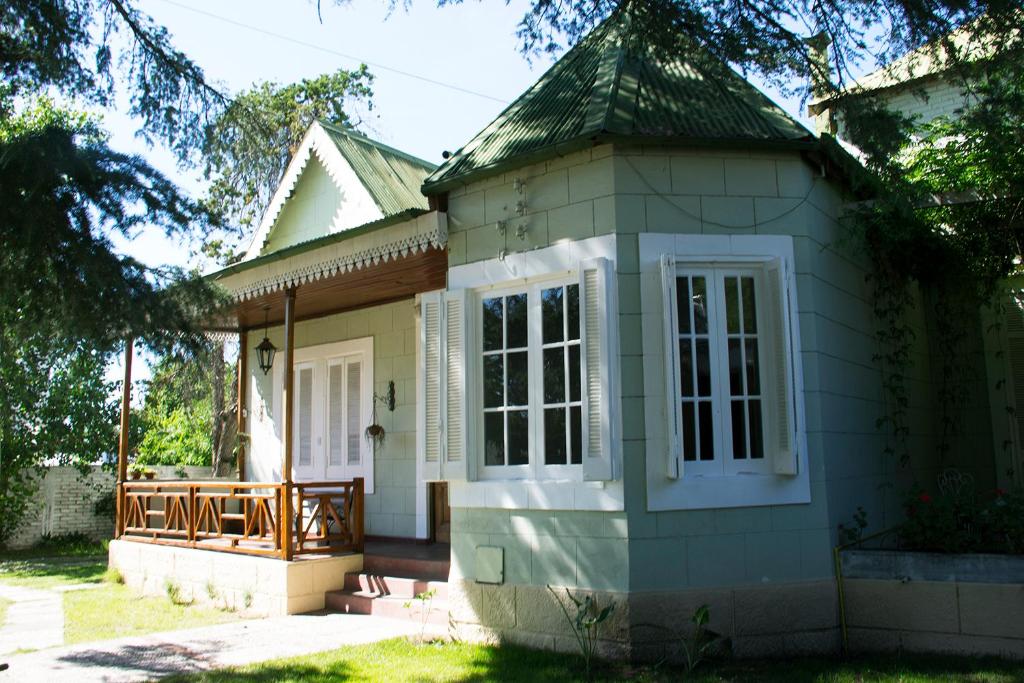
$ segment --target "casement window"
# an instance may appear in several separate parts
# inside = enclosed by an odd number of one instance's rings
[[[670,476],[691,478],[739,475],[792,475],[797,473],[794,426],[793,373],[785,267],[783,259],[702,262],[677,260],[674,255],[662,256],[662,286],[664,305]]]
[[[610,283],[611,263],[598,257],[579,263],[577,269],[502,284],[421,295],[420,318],[421,426],[424,431],[420,451],[426,479],[603,480],[612,479],[612,359],[614,307]]]
[[[372,418],[372,338],[351,341],[296,349],[293,382],[294,399],[293,464],[295,477],[299,481],[334,480],[364,477],[367,492],[373,492],[373,446],[363,435]],[[283,385],[283,374],[275,367],[275,381],[279,387]]]

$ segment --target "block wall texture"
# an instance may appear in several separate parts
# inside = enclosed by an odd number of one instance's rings
[[[1024,584],[1009,584],[859,579],[846,579],[844,583],[849,640],[852,651],[907,651],[950,654],[989,655],[1024,659]]]
[[[958,111],[971,102],[970,96],[962,87],[939,76],[930,76],[914,83],[881,91],[875,95],[875,99],[890,109],[916,118],[918,124],[927,123],[940,116],[953,117],[958,116]],[[845,127],[841,115],[838,120],[838,136],[845,139]]]
[[[415,308],[413,298],[394,303],[295,323],[295,345],[299,348],[372,336],[374,341],[374,393],[381,395],[387,392],[388,381],[395,381],[396,407],[393,413],[378,405],[377,417],[387,434],[384,442],[377,446],[375,454],[375,492],[365,498],[366,534],[411,538],[415,536],[416,360]],[[251,480],[276,481],[280,477],[281,459],[280,443],[281,417],[273,413],[273,373],[265,375],[256,367],[252,372],[258,389],[249,399],[249,418],[254,448],[248,463]],[[283,327],[270,329],[270,339],[279,349],[283,348]],[[254,334],[248,338],[251,354],[262,338]]]
[[[95,502],[114,489],[115,475],[98,467],[89,469],[84,475],[73,467],[49,467],[36,479],[38,487],[32,506],[27,510],[20,526],[6,545],[11,548],[25,548],[36,544],[45,536],[55,536],[69,534],[83,534],[95,540],[112,538],[114,528],[113,514],[96,514]]]

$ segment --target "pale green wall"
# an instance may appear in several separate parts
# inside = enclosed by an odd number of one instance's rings
[[[415,491],[416,481],[415,454],[416,400],[415,377],[415,310],[413,298],[391,304],[349,312],[297,323],[295,329],[296,348],[372,336],[374,340],[374,392],[383,396],[391,379],[396,383],[396,410],[392,413],[378,405],[378,420],[387,432],[384,443],[377,447],[375,455],[375,493],[366,497],[366,534],[406,537],[415,537]],[[254,349],[263,336],[253,332],[249,337],[251,366],[259,388],[257,394],[269,397],[272,387],[272,374],[265,376],[256,366]],[[280,453],[257,454],[264,462],[252,463],[258,468],[268,465],[279,468]],[[270,329],[270,338],[280,351],[283,347],[282,327]],[[279,434],[280,418],[267,406],[270,416]],[[251,402],[250,419],[257,419],[258,407]],[[283,359],[279,352],[275,365]],[[300,287],[296,296],[302,298]]]
[[[335,218],[342,205],[342,196],[336,185],[317,158],[313,157],[299,176],[292,194],[285,203],[273,228],[268,243],[261,253],[270,253],[285,247],[329,234]]]

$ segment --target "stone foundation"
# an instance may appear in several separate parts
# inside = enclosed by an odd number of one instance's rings
[[[260,616],[276,616],[321,610],[325,607],[324,593],[343,588],[345,573],[362,571],[363,558],[361,554],[338,556],[308,556],[289,562],[274,558],[151,544],[116,539],[109,544],[109,566],[122,574],[127,585],[147,595],[167,595],[168,585],[176,586],[182,600],[240,611]]]
[[[614,600],[616,607],[610,618],[601,625],[599,651],[602,656],[647,661],[680,659],[679,636],[691,632],[691,616],[700,605],[709,604],[711,619],[708,627],[728,637],[735,657],[789,656],[803,654],[827,655],[840,652],[836,588],[832,580],[734,588],[642,593],[571,590],[577,598],[590,594],[601,607]],[[511,642],[555,651],[576,652],[577,646],[572,631],[554,596],[544,587],[517,585],[486,585],[468,581],[449,582],[449,603],[452,619],[461,638],[494,642]],[[555,590],[572,616],[576,609],[565,596],[564,587]]]

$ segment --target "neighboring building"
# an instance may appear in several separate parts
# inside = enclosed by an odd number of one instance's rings
[[[246,332],[247,480],[282,480],[284,361],[281,353],[266,376],[254,362],[266,316],[273,345],[285,347],[284,311],[294,310],[293,464],[295,480],[364,479],[367,536],[451,540],[447,606],[463,634],[488,634],[536,645],[565,647],[564,618],[545,586],[593,591],[618,606],[602,633],[605,651],[656,656],[700,604],[710,604],[712,628],[731,635],[738,655],[837,651],[839,638],[832,554],[837,526],[863,505],[874,529],[897,520],[903,483],[876,421],[887,411],[876,355],[875,321],[865,256],[839,222],[847,196],[819,140],[728,67],[698,52],[670,62],[623,49],[628,23],[612,18],[573,48],[491,124],[437,168],[346,130],[314,123],[290,166],[244,261],[211,276],[239,301],[232,325]],[[938,419],[928,406],[927,348],[920,349],[925,366],[912,380],[914,437],[926,449]],[[926,456],[914,462],[914,475],[930,479],[940,466]],[[981,482],[995,481],[990,462],[967,462]],[[375,447],[363,434],[370,423],[383,425],[387,438]]]

